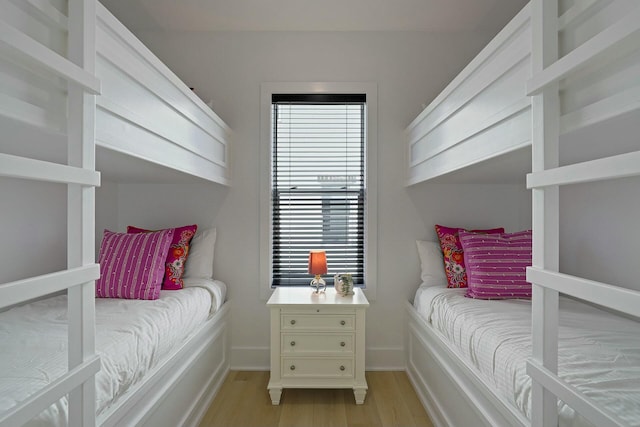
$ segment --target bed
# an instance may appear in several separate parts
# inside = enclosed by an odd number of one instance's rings
[[[526,361],[531,353],[531,302],[527,300],[475,300],[464,297],[465,290],[448,288],[441,286],[420,286],[412,305],[423,322],[454,352],[461,356],[470,370],[480,377],[517,417],[531,418],[531,380],[526,373]],[[597,308],[568,298],[562,298],[560,304],[560,325],[559,372],[561,377],[619,416],[621,420],[629,425],[637,425],[640,421],[640,338],[637,333],[639,321],[613,315]],[[560,426],[593,426],[565,404],[560,404]]]
[[[564,402],[596,426],[638,425],[638,414],[626,421],[572,384],[562,372],[562,340],[558,340],[558,330],[562,331],[564,297],[575,298],[637,321],[640,314],[640,294],[634,275],[599,275],[596,266],[574,262],[580,253],[597,252],[597,239],[577,239],[569,252],[561,252],[561,238],[569,233],[589,233],[573,224],[581,222],[582,212],[574,210],[571,218],[561,212],[580,194],[585,212],[601,203],[606,204],[598,186],[604,180],[611,195],[640,175],[637,127],[640,104],[640,82],[637,78],[640,61],[640,6],[637,2],[619,1],[532,0],[407,128],[407,186],[433,182],[495,182],[523,185],[532,192],[533,259],[525,274],[533,289],[531,308],[531,349],[523,366],[532,383],[530,418],[497,395],[490,381],[473,369],[409,303],[407,307],[407,373],[437,425],[464,425],[556,427],[559,423],[558,401]],[[592,193],[584,188],[589,183],[598,183]],[[620,267],[634,272],[630,265]],[[606,225],[604,216],[598,224]],[[566,422],[561,411],[560,422]]]
[[[208,322],[217,323],[226,294],[226,286],[223,282],[205,279],[188,281],[184,289],[173,291],[161,291],[160,298],[152,301],[100,298],[96,299],[96,348],[101,360],[101,369],[96,376],[96,412],[99,420],[104,420],[104,424],[114,416],[131,391],[141,387],[140,382],[156,372],[194,336],[199,335]],[[67,298],[65,294],[16,307],[0,314],[0,334],[2,338],[0,384],[0,412],[5,412],[66,372],[67,344]],[[26,425],[67,426],[68,401],[61,399]],[[212,366],[212,372],[220,367]]]
[[[95,262],[96,234],[95,190],[104,175],[126,183],[129,178],[138,179],[142,170],[147,180],[161,177],[163,182],[206,182],[223,188],[231,184],[229,164],[231,130],[186,84],[182,82],[100,4],[92,0],[23,0],[2,2],[0,7],[0,174],[8,185],[22,190],[25,181],[41,187],[40,195],[58,184],[64,185],[66,204],[57,227],[66,231],[66,268],[0,283],[0,311],[55,294],[67,293],[68,341],[64,372],[16,406],[0,414],[0,425],[23,425],[68,394],[68,424],[73,426],[114,425],[197,425],[229,367],[227,337],[228,307],[223,306],[174,349],[112,405],[96,414],[101,398],[96,386],[96,374],[101,382],[100,335],[95,335],[96,306],[94,302],[95,282],[100,276],[99,265]],[[52,207],[34,197],[33,209],[46,211]],[[41,261],[25,250],[34,265]],[[38,235],[46,242],[48,233]],[[26,224],[11,224],[18,229]]]

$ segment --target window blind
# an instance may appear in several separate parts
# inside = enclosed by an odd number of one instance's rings
[[[329,275],[327,282],[331,285],[333,273],[352,273],[355,286],[364,286],[365,196],[365,119],[366,97],[360,94],[274,95],[272,99],[273,139],[272,137],[272,286],[308,285],[311,279],[307,269],[308,254],[310,250],[326,250]]]

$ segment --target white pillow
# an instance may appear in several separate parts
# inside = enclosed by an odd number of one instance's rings
[[[192,240],[184,271],[183,278],[213,278],[213,268],[214,250],[217,233],[215,227],[210,229],[198,230]]]
[[[421,281],[428,286],[432,286],[447,285],[447,280],[445,272],[443,256],[441,248],[438,242],[416,240],[416,243],[421,264]]]

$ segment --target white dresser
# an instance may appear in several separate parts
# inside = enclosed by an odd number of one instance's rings
[[[267,303],[271,313],[271,373],[268,389],[274,406],[279,404],[283,388],[353,388],[356,404],[363,404],[367,389],[365,374],[365,312],[369,304],[361,289],[355,289],[355,294],[350,296],[342,296],[336,293],[335,288],[328,288],[325,292],[316,294],[309,287],[281,288],[276,289]]]

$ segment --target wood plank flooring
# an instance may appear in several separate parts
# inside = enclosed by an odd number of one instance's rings
[[[202,420],[200,427],[371,427],[379,426],[429,427],[433,426],[405,373],[401,371],[387,372],[365,372],[369,388],[363,405],[356,405],[352,389],[283,389],[280,405],[272,406],[267,387],[269,371],[231,371]]]

